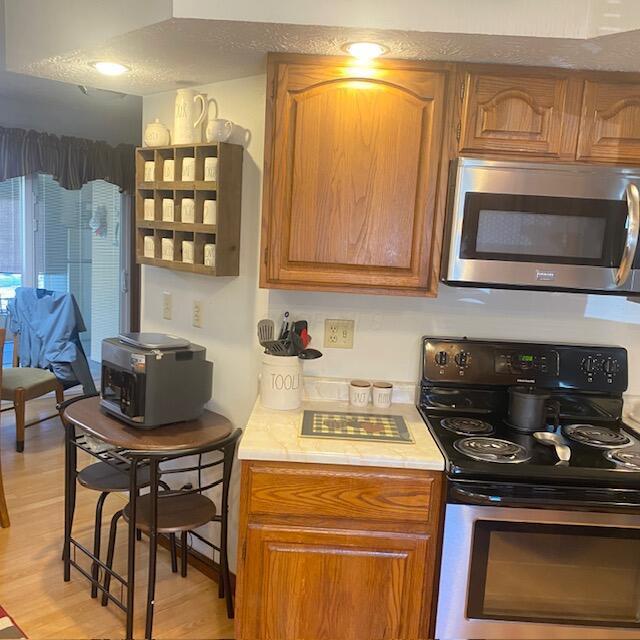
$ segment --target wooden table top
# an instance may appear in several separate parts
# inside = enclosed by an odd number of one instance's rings
[[[100,397],[91,397],[72,403],[64,411],[65,418],[91,435],[107,443],[127,450],[161,454],[177,453],[210,446],[224,439],[232,433],[233,427],[230,421],[220,414],[205,410],[201,417],[194,420],[160,426],[152,429],[139,429],[114,418],[100,408]]]

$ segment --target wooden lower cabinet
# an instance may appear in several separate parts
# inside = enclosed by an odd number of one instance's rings
[[[243,466],[237,600],[237,638],[247,640],[416,640],[430,637],[440,522],[442,482],[441,473],[327,465],[245,462]],[[386,504],[387,519],[363,517],[358,504]],[[283,498],[269,513],[264,507],[271,502],[264,498],[265,493]],[[308,513],[302,514],[298,500],[285,497],[289,486],[300,497]],[[317,510],[312,505],[309,495],[317,500]],[[273,491],[269,490],[268,478],[273,479]],[[355,517],[350,515],[349,504],[353,504]],[[328,517],[326,513],[342,515]]]

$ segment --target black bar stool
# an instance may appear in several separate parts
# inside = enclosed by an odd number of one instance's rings
[[[107,497],[112,493],[129,491],[129,464],[125,461],[115,460],[111,463],[103,462],[97,462],[86,467],[79,471],[77,475],[77,481],[84,488],[100,492],[96,506],[94,532],[94,542],[93,555],[99,560],[101,548],[102,516],[104,504]],[[140,467],[137,477],[138,491],[149,485],[149,467]],[[99,575],[99,565],[94,561],[92,565],[92,576],[97,582]],[[97,598],[98,588],[96,584],[91,585],[91,598]],[[175,541],[172,547],[172,557],[175,557]],[[139,529],[136,538],[141,538]]]
[[[225,597],[228,618],[234,618],[233,596],[231,590],[227,543],[228,521],[228,502],[229,484],[235,451],[242,430],[238,429],[215,445],[192,450],[188,454],[150,457],[150,481],[153,488],[154,476],[158,477],[158,485],[164,486],[165,490],[157,492],[157,500],[154,501],[154,492],[137,498],[135,522],[131,522],[130,503],[113,516],[110,529],[106,565],[110,571],[106,571],[102,601],[103,606],[107,606],[115,550],[118,521],[122,518],[130,525],[149,533],[151,543],[149,563],[150,567],[147,608],[147,637],[151,637],[155,591],[155,570],[157,559],[156,534],[174,536],[179,533],[181,537],[181,576],[187,575],[188,534],[190,533],[219,553],[220,563],[219,597]],[[189,485],[179,490],[166,490],[164,479],[173,474],[182,474],[197,471],[198,481],[196,486]],[[213,521],[220,523],[220,545],[216,545],[192,531]],[[160,469],[160,464],[167,460],[172,460],[198,455],[198,463],[194,465]],[[220,485],[222,490],[221,505],[219,514],[213,501],[202,493]],[[209,482],[203,482],[203,470],[223,465],[221,477]],[[203,455],[220,452],[222,457],[210,462],[203,462]]]

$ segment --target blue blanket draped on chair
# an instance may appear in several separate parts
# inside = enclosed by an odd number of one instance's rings
[[[80,333],[86,331],[86,327],[74,296],[70,293],[23,287],[18,287],[15,293],[15,298],[9,301],[10,331],[19,335],[19,353],[20,365],[51,370],[66,389],[81,384],[85,394],[96,393],[96,389],[79,336]]]

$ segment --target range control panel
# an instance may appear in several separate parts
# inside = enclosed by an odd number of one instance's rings
[[[627,351],[621,347],[590,346],[516,342],[484,341],[480,340],[424,337],[423,345],[422,379],[432,383],[444,382],[480,385],[505,385],[528,384],[553,389],[569,389],[613,393],[623,393],[627,387]]]

